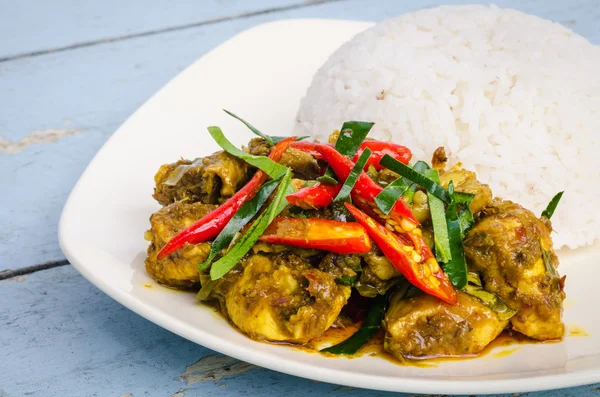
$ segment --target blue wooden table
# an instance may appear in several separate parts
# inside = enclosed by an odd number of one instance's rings
[[[315,395],[388,396],[392,395],[315,382],[262,369],[219,354],[175,336],[122,307],[85,280],[68,264],[58,246],[56,231],[60,212],[68,193],[92,157],[116,128],[155,91],[197,58],[240,31],[265,22],[286,18],[313,17],[377,20],[440,3],[430,0],[397,1],[228,0],[179,1],[159,0],[56,1],[0,0],[0,397],[33,396],[240,396],[244,395],[289,396]],[[532,13],[564,24],[600,45],[600,2],[596,0],[498,0],[496,4]],[[537,397],[598,395],[600,384],[570,389],[528,394]],[[462,1],[448,1],[443,4],[458,4]]]

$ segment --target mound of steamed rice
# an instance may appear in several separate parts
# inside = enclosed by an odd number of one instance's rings
[[[489,184],[496,196],[516,201],[539,215],[556,192],[566,191],[553,219],[555,249],[565,245],[572,248],[591,243],[600,235],[600,48],[561,25],[516,11],[482,6],[459,6],[427,9],[385,21],[356,36],[337,50],[315,75],[298,112],[297,135],[311,135],[322,142],[346,120],[375,121],[370,137],[402,143],[412,149],[414,158],[429,161],[436,147],[445,146],[450,158],[450,166],[461,161],[467,169],[476,171],[480,180]]]

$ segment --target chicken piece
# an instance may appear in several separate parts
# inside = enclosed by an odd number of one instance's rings
[[[289,147],[283,154],[279,162],[282,165],[292,168],[293,174],[295,178],[307,180],[313,180],[321,176],[321,168],[315,158],[310,154],[294,148]]]
[[[548,220],[541,220],[530,211],[513,202],[497,199],[483,209],[476,224],[468,233],[464,240],[465,254],[471,269],[481,273],[484,285],[484,289],[497,295],[512,309],[517,310],[517,314],[511,319],[513,329],[537,340],[560,339],[564,332],[564,325],[561,319],[562,305],[565,295],[562,289],[562,283],[556,271],[558,260],[552,248],[551,226]]]
[[[440,174],[440,180],[443,187],[448,188],[449,181],[453,181],[455,191],[460,192],[475,194],[473,201],[469,205],[471,212],[474,214],[478,213],[483,207],[492,201],[492,192],[489,186],[480,182],[476,177],[474,172],[463,169],[460,165],[456,165],[449,170]]]
[[[292,168],[294,178],[298,178],[304,180],[313,180],[321,176],[321,168],[315,158],[310,154],[300,150],[289,147],[283,154],[281,158],[278,162],[283,165]],[[250,141],[247,150],[250,154],[264,156],[268,156],[271,150],[271,148],[265,140],[261,138],[255,138]]]
[[[501,320],[496,313],[475,298],[462,292],[458,292],[458,303],[453,307],[430,295],[422,294],[407,299],[391,302],[384,319],[385,334],[384,345],[385,350],[401,360],[406,359],[421,359],[433,357],[458,356],[476,354],[480,352],[503,331],[508,324],[508,320]]]
[[[371,298],[386,293],[388,289],[395,285],[397,278],[402,275],[383,254],[375,244],[371,250],[363,256],[364,264],[357,283],[356,288],[360,295]]]
[[[268,143],[265,139],[258,137],[254,138],[250,141],[246,150],[248,153],[259,156],[269,156],[272,147]]]
[[[175,163],[162,165],[154,177],[156,185],[153,196],[160,204],[167,205],[180,200],[187,200],[191,202],[200,202],[206,204],[216,204],[233,195],[249,178],[249,171],[247,163],[225,152],[217,152],[209,156],[191,161],[182,159]]]
[[[220,297],[225,310],[231,321],[244,333],[253,339],[284,342],[304,343],[323,334],[333,323],[350,296],[350,287],[336,284],[334,277],[311,266],[300,257],[290,253],[268,255],[253,254],[243,260],[234,270],[224,277],[223,281],[216,288],[217,297]]]
[[[210,245],[206,243],[194,245],[187,244],[181,249],[162,259],[158,259],[157,255],[166,243],[176,234],[213,210],[217,206],[199,203],[189,203],[182,201],[178,201],[159,210],[150,217],[151,228],[146,232],[145,238],[151,242],[147,252],[148,256],[145,262],[147,272],[159,283],[166,286],[179,289],[196,289],[200,287],[197,265],[205,260],[210,250]]]

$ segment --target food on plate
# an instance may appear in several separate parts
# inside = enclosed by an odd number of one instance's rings
[[[563,295],[560,276],[554,270],[559,261],[552,249],[551,227],[546,217],[539,218],[529,211],[517,204],[499,199],[495,199],[481,211],[478,223],[464,236],[465,254],[473,270],[480,273],[488,291],[497,295],[517,312],[510,320],[513,329],[532,338],[542,340],[560,338],[565,331],[561,318]]]
[[[592,243],[600,238],[600,208],[594,200],[600,195],[600,174],[597,170],[600,145],[600,48],[562,25],[517,11],[490,6],[448,6],[425,9],[385,21],[357,35],[335,51],[315,75],[298,111],[295,135],[308,135],[322,142],[346,120],[369,120],[376,123],[370,135],[374,139],[398,143],[412,149],[415,159],[428,160],[436,147],[443,146],[449,154],[449,166],[460,163],[488,185],[498,197],[516,202],[538,215],[557,191],[568,191],[553,218],[555,247],[577,247]]]
[[[558,194],[540,217],[518,204],[493,195],[491,187],[459,163],[448,169],[449,160],[443,147],[435,149],[431,162],[413,161],[411,149],[400,141],[392,143],[371,139],[372,122],[347,121],[322,143],[298,137],[275,137],[266,135],[232,113],[258,136],[241,149],[232,144],[219,127],[208,127],[209,133],[223,150],[195,161],[181,160],[160,167],[156,175],[154,197],[163,207],[153,214],[145,237],[149,242],[146,271],[159,283],[169,287],[197,291],[197,299],[213,306],[237,329],[254,340],[302,345],[322,350],[324,354],[356,355],[366,343],[377,344],[400,361],[438,357],[471,356],[481,352],[505,330],[522,334],[534,340],[557,340],[563,337],[562,309],[565,279],[557,273],[558,259],[553,249],[551,220],[561,198]],[[358,329],[338,344],[327,341],[328,330]]]

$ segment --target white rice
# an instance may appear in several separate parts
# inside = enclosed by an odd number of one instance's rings
[[[412,149],[415,159],[429,160],[436,147],[445,146],[453,163],[462,162],[466,168],[477,172],[479,179],[491,186],[495,196],[516,201],[539,215],[555,193],[564,190],[565,194],[553,218],[555,248],[566,246],[572,248],[591,243],[600,236],[600,48],[561,25],[516,11],[482,6],[450,6],[423,10],[385,21],[358,35],[338,49],[316,74],[298,113],[297,134],[309,134],[322,141],[345,120],[375,121],[370,137],[402,143]]]

